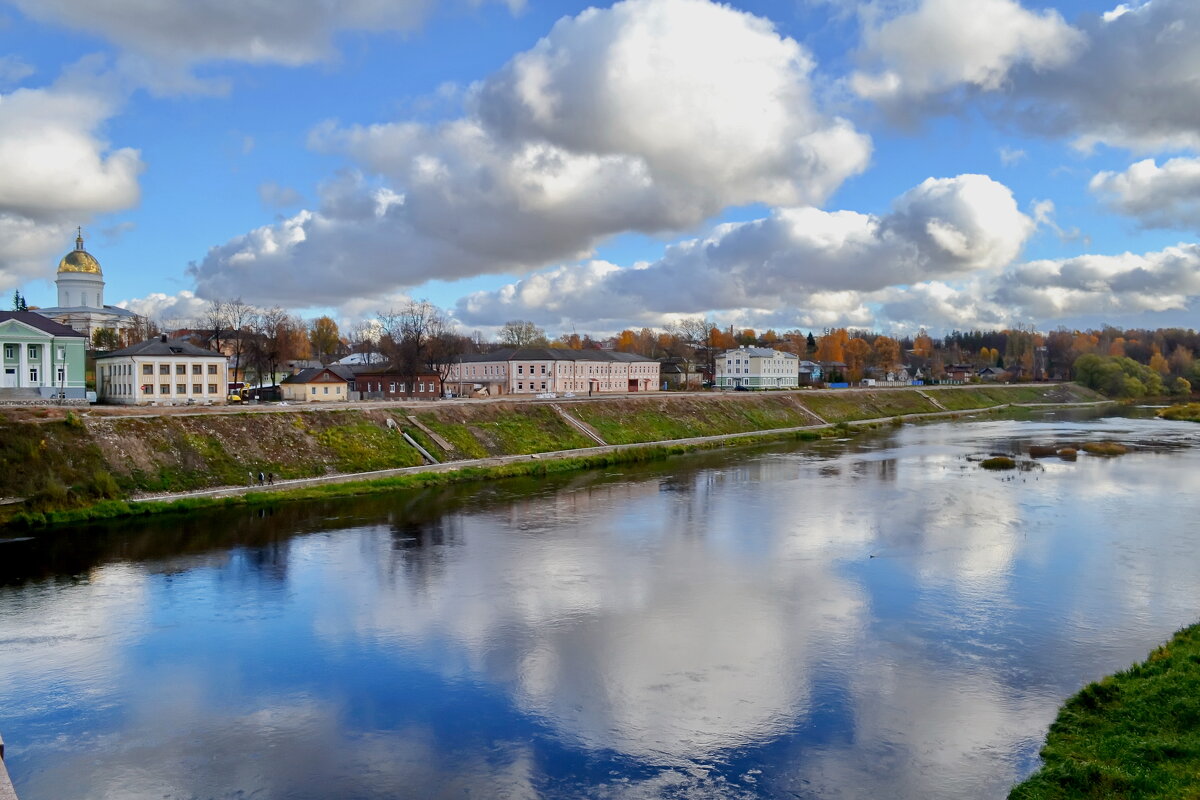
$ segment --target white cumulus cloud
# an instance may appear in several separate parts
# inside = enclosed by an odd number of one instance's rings
[[[869,62],[881,65],[877,72],[857,71],[851,78],[851,86],[863,97],[885,101],[932,94],[963,85],[989,90],[1002,88],[1012,67],[1024,63],[1037,70],[1060,66],[1070,60],[1085,39],[1054,10],[1032,13],[1013,0],[924,0],[906,13],[864,27],[862,55]]]
[[[1111,209],[1136,218],[1146,228],[1180,228],[1200,231],[1200,158],[1179,157],[1168,160],[1160,166],[1152,159],[1141,160],[1122,172],[1105,171],[1094,176],[1089,184],[1091,191],[1102,198]]]
[[[338,302],[363,293],[404,289],[431,279],[454,279],[486,273],[522,272],[585,257],[605,238],[628,231],[665,232],[692,228],[727,207],[755,203],[781,204],[820,203],[847,178],[866,168],[871,141],[844,120],[821,114],[810,95],[811,58],[798,43],[780,35],[763,18],[703,0],[627,0],[608,9],[592,9],[559,21],[546,37],[471,90],[465,117],[434,125],[403,122],[368,125],[324,124],[311,134],[314,148],[348,155],[363,174],[349,173],[329,183],[320,206],[217,246],[192,269],[201,296],[241,295],[265,302]]]
[[[1013,261],[1034,229],[1034,222],[1019,210],[1009,188],[983,175],[963,175],[952,178],[929,179],[897,198],[890,213],[879,217],[850,211],[826,211],[811,207],[780,208],[764,219],[717,226],[708,237],[672,244],[656,262],[625,270],[603,261],[551,269],[492,292],[479,292],[460,300],[457,317],[470,324],[493,324],[518,316],[552,323],[572,318],[603,320],[614,314],[651,318],[668,313],[697,313],[717,309],[773,309],[822,305],[836,317],[859,313],[865,297],[890,287],[954,278],[1001,269]]]
[[[138,151],[130,148],[113,148],[98,134],[101,127],[116,111],[116,104],[105,92],[65,79],[49,87],[36,89],[21,88],[0,96],[0,289],[8,289],[45,273],[48,261],[58,252],[70,249],[75,225],[88,223],[95,214],[123,209],[137,202],[139,195],[138,177],[143,167]]]

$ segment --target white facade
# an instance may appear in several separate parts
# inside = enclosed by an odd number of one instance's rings
[[[716,359],[716,387],[721,388],[734,388],[741,386],[754,389],[769,388],[798,388],[800,358],[794,354],[768,348],[742,347],[724,353]]]
[[[100,402],[116,404],[225,404],[228,389],[226,359],[222,354],[187,346],[200,354],[186,351],[181,347],[170,348],[170,343],[163,343],[163,347],[149,348],[152,352],[132,353],[138,346],[96,358],[97,397]]]
[[[452,366],[445,382],[447,390],[467,395],[477,393],[498,394],[583,393],[626,393],[660,391],[660,365],[657,361],[626,353],[588,352],[585,356],[578,351],[543,348],[526,348],[470,357]]]

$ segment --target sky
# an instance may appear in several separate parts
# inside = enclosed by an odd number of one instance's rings
[[[1200,6],[1195,0],[1105,3],[998,0],[752,0],[724,5],[698,0],[635,0],[594,6],[563,0],[190,0],[186,4],[123,0],[0,0],[0,292],[22,291],[32,305],[54,305],[54,271],[80,225],[106,276],[106,300],[171,324],[196,319],[213,298],[282,306],[307,317],[328,313],[345,325],[423,298],[449,310],[465,332],[491,333],[510,319],[531,319],[551,333],[605,334],[704,315],[723,325],[805,331],[847,326],[900,333],[998,327],[1194,326],[1200,287]]]

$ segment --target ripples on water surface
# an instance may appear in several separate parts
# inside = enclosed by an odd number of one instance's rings
[[[1062,699],[1088,680],[1124,667],[1198,615],[1200,544],[1194,534],[1200,427],[1149,419],[1045,420],[907,426],[850,440],[716,453],[543,481],[521,480],[427,492],[86,528],[0,544],[0,724],[21,798],[739,798],[997,798],[1034,767],[1042,738]],[[970,458],[1092,438],[1131,442],[1135,452],[1117,459],[1044,460],[1022,473],[984,473]]]

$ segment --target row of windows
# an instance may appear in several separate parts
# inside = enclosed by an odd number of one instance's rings
[[[39,383],[42,374],[40,367],[29,367],[28,373],[30,383],[35,385]],[[65,384],[66,377],[65,368],[59,366],[56,371],[56,385],[60,386]]]
[[[134,364],[113,364],[101,367],[103,376],[128,376],[133,374]],[[156,372],[161,375],[185,375],[189,374],[188,364],[174,364],[172,370],[172,364],[160,363]],[[199,376],[203,374],[214,375],[219,374],[218,364],[190,364],[190,374]],[[156,373],[155,364],[143,363],[141,371],[142,375],[148,376]]]
[[[417,393],[435,392],[437,388],[436,383],[431,382],[429,383],[422,382],[414,385]],[[389,382],[388,387],[388,392],[392,394],[398,393],[403,394],[406,390],[406,383]],[[366,386],[366,392],[383,392],[383,382],[377,382],[373,384],[367,381]]]
[[[217,394],[217,384],[211,383],[206,385],[194,382],[191,386],[191,394]],[[114,384],[119,388],[114,394],[131,394],[132,384]],[[188,385],[183,383],[174,384],[176,395],[188,395]],[[167,383],[158,384],[158,394],[167,395],[171,394],[171,384]],[[155,384],[145,384],[141,387],[144,394],[150,395],[155,394]]]
[[[7,360],[17,360],[19,357],[19,352],[20,344],[6,343],[4,346],[4,358]],[[38,344],[26,344],[27,352],[27,358],[31,360],[40,360],[42,355],[42,345]],[[65,360],[66,348],[59,347],[57,350],[57,358],[60,360]]]

